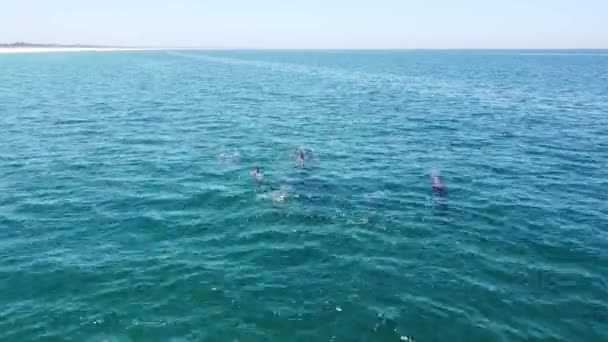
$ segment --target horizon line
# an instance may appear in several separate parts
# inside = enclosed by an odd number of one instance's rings
[[[531,50],[529,51],[545,50],[608,50],[608,47],[264,47],[242,46],[205,46],[185,45],[181,46],[159,45],[119,45],[97,44],[72,44],[38,43],[14,42],[12,43],[0,43],[0,47],[9,48],[29,47],[30,48],[43,48],[47,47],[60,48],[112,48],[135,49],[161,49],[165,50],[176,49],[185,50],[189,49],[196,50],[249,50],[302,51],[401,51],[407,51],[440,50],[446,51],[471,50],[483,50],[492,51],[501,50],[506,51],[511,50],[520,51]]]

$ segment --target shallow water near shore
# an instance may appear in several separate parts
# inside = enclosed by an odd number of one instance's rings
[[[62,53],[0,56],[0,341],[607,341],[608,339],[608,72],[607,51],[144,51],[134,52]],[[446,194],[433,193],[429,176],[439,169],[447,185]],[[257,185],[248,172],[257,165],[263,169],[264,181]],[[296,148],[308,150],[304,167],[296,167]]]

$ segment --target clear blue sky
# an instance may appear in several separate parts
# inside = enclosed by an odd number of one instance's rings
[[[319,0],[37,0],[0,0],[0,42],[24,41],[46,43],[81,43],[121,45],[269,48],[608,48],[608,0]]]

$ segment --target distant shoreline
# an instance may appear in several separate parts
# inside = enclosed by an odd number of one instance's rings
[[[14,47],[0,46],[0,54],[13,54],[36,53],[64,52],[99,52],[122,51],[147,51],[164,50],[166,49],[154,48],[141,48],[97,47],[40,47],[36,46],[26,47]]]

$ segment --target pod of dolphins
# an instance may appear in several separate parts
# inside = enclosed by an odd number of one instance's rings
[[[443,197],[447,196],[447,187],[443,176],[441,176],[439,171],[433,171],[430,176],[431,187],[433,192],[436,196]],[[298,148],[296,152],[297,155],[296,164],[299,167],[304,167],[305,161],[307,158],[307,154],[304,149]],[[263,182],[264,178],[263,174],[260,167],[256,167],[251,170],[250,174],[253,179],[259,184]]]

